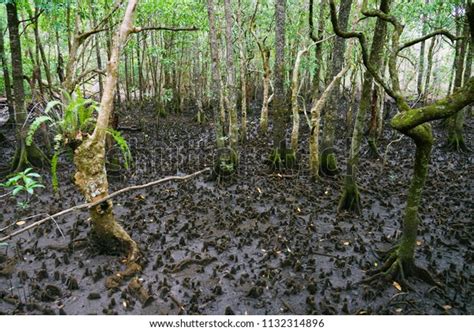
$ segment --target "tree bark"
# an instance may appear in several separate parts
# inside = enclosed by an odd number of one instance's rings
[[[216,144],[218,149],[224,148],[224,143],[223,122],[221,122],[220,107],[220,102],[219,102],[222,91],[222,84],[220,70],[220,62],[218,50],[217,37],[214,7],[214,0],[207,0],[207,4],[209,27],[210,57],[211,55],[211,73],[212,77],[211,88],[210,104],[214,114],[214,121],[216,137]]]
[[[275,168],[280,168],[284,166],[291,166],[291,160],[287,160],[287,149],[285,135],[285,131],[287,111],[286,99],[284,86],[285,68],[285,31],[286,9],[286,0],[275,0],[275,51],[274,74],[274,90],[273,107],[274,111],[273,132],[273,149],[271,157],[272,166]]]
[[[319,143],[320,121],[320,117],[321,111],[329,97],[332,91],[339,83],[342,78],[349,68],[347,67],[344,69],[334,77],[332,81],[327,87],[318,100],[315,96],[313,99],[318,101],[313,101],[313,105],[311,109],[311,113],[309,145],[309,149],[310,153],[309,158],[309,165],[311,176],[315,178],[319,177],[320,162],[319,155]],[[315,94],[319,94],[320,93],[316,90],[312,92]]]
[[[246,141],[247,133],[247,98],[248,100],[247,91],[247,66],[246,45],[244,39],[244,27],[242,23],[241,12],[241,0],[238,1],[237,18],[237,23],[239,27],[238,39],[239,49],[240,72],[241,94],[241,137],[242,141]]]
[[[233,21],[232,18],[232,6],[230,0],[224,0],[225,22],[226,57],[227,77],[227,90],[229,121],[229,136],[230,148],[236,152],[238,141],[237,97],[237,90],[235,86],[235,73],[233,43],[232,32]]]
[[[100,104],[100,109],[94,131],[74,152],[74,161],[76,168],[75,183],[88,202],[94,202],[108,195],[108,183],[105,165],[105,153],[106,131],[109,126],[109,119],[112,112],[116,83],[118,76],[118,68],[121,50],[128,36],[132,30],[133,14],[136,8],[137,0],[129,0],[123,20],[114,38],[106,71],[104,86],[104,92]],[[128,270],[132,274],[141,270],[140,266],[136,263],[141,255],[138,246],[117,221],[113,212],[112,200],[108,200],[90,209],[92,221],[92,236],[105,250],[128,250],[127,263]]]
[[[0,59],[2,67],[6,97],[7,97],[7,104],[9,108],[10,120],[13,124],[14,116],[13,97],[11,85],[10,76],[8,68],[8,63],[5,55],[4,42],[4,28],[0,20]]]
[[[464,140],[463,128],[464,124],[464,111],[460,111],[447,120],[448,137],[447,138],[447,145],[450,150],[461,152],[466,152],[469,150]],[[455,62],[454,92],[462,86],[464,76],[464,61],[468,53],[467,51],[470,33],[469,28],[469,24],[466,16],[461,19],[463,39],[458,40],[457,43],[459,45]]]
[[[19,31],[19,22],[16,4],[14,2],[6,4],[10,44],[10,48],[12,68],[12,72],[14,99],[14,120],[16,127],[16,133],[17,145],[15,154],[12,165],[12,172],[17,172],[22,170],[29,164],[42,166],[45,158],[43,153],[33,144],[26,146],[25,141],[28,128],[25,124],[27,112],[25,101],[25,94],[23,82],[24,81],[22,55]]]
[[[325,111],[324,118],[325,122],[323,130],[321,165],[321,173],[330,176],[334,175],[338,172],[337,161],[334,148],[335,134],[335,127],[338,108],[340,101],[340,88],[336,87],[331,95]],[[334,44],[333,55],[331,67],[331,76],[334,77],[340,72],[343,66],[346,46],[345,39],[340,37],[337,37]],[[349,20],[351,10],[352,0],[341,0],[341,2],[338,17],[338,21],[342,30],[346,30]]]
[[[352,135],[351,145],[347,162],[347,166],[344,185],[342,195],[339,202],[338,211],[346,210],[361,213],[360,195],[357,185],[357,169],[359,165],[359,158],[367,120],[367,112],[375,105],[372,101],[373,82],[373,78],[369,71],[365,71],[359,107],[357,112]],[[374,67],[379,68],[383,62],[383,51],[387,27],[385,21],[381,19],[377,19],[373,37],[369,60]],[[380,11],[386,14],[389,14],[391,0],[382,0],[380,6]]]

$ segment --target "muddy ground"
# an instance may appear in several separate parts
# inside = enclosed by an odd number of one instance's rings
[[[364,154],[360,168],[363,214],[359,217],[335,212],[342,184],[342,175],[313,182],[307,174],[307,128],[302,129],[301,169],[272,174],[263,163],[271,150],[270,138],[256,138],[257,121],[254,115],[247,141],[240,150],[240,165],[238,175],[219,184],[203,175],[183,183],[170,183],[145,190],[129,192],[115,199],[115,211],[124,226],[141,247],[148,262],[140,277],[154,299],[144,307],[128,290],[126,284],[116,290],[106,290],[105,277],[121,269],[120,256],[101,255],[85,241],[89,229],[88,212],[75,212],[11,239],[7,247],[0,247],[0,313],[5,314],[474,314],[473,235],[472,173],[473,161],[472,153],[463,155],[447,152],[443,147],[445,137],[440,125],[435,125],[436,141],[421,210],[421,224],[418,237],[417,262],[434,274],[444,287],[440,289],[410,278],[415,291],[401,292],[391,283],[381,282],[370,285],[355,284],[363,278],[367,270],[380,263],[376,251],[390,248],[400,234],[400,223],[411,172],[414,145],[406,137],[392,144],[384,166],[381,159],[371,159]],[[190,173],[211,165],[214,151],[212,125],[196,125],[191,114],[173,115],[158,119],[132,108],[127,116],[122,116],[120,125],[131,146],[135,162],[130,170],[110,169],[111,190],[158,179],[170,175]],[[24,212],[15,207],[17,201],[9,196],[0,200],[0,229],[12,225],[0,234],[5,235],[34,221],[30,218],[22,226],[14,223],[22,217],[42,213],[52,213],[83,202],[71,181],[73,170],[67,155],[62,155],[60,168],[60,194],[52,194],[48,169],[41,170],[46,186],[30,203],[30,209]],[[13,135],[5,127],[0,129],[11,140],[0,145],[3,167],[13,154]],[[337,151],[341,169],[345,168],[346,140],[339,136]],[[399,135],[387,127],[381,143],[381,151]],[[474,124],[471,118],[466,121],[466,142],[472,142]]]

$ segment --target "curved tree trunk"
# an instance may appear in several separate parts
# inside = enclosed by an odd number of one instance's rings
[[[108,183],[105,165],[105,154],[106,132],[109,125],[109,119],[113,109],[113,103],[118,73],[118,68],[121,50],[128,36],[132,30],[132,24],[133,14],[137,4],[137,0],[130,0],[127,7],[123,20],[114,38],[110,57],[107,66],[103,95],[101,100],[100,107],[95,129],[92,135],[88,138],[75,150],[74,161],[76,168],[75,183],[88,202],[94,202],[108,195]],[[141,255],[137,245],[117,221],[114,215],[112,202],[109,200],[94,207],[90,211],[92,222],[92,237],[109,252],[124,249],[128,252],[127,263],[129,274],[140,271],[141,267],[136,263]]]

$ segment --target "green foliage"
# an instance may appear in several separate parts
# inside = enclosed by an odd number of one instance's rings
[[[38,117],[30,126],[26,141],[27,145],[31,145],[35,133],[42,123],[48,123],[55,133],[55,150],[57,150],[63,145],[73,145],[82,140],[82,135],[86,133],[90,133],[94,126],[95,120],[93,116],[94,112],[98,110],[98,104],[93,100],[85,99],[79,91],[71,96],[64,91],[65,103],[58,101],[52,101],[48,103],[43,116]]]
[[[40,184],[36,178],[42,178],[38,173],[32,172],[32,168],[28,168],[23,171],[15,174],[11,177],[4,183],[0,183],[0,187],[4,187],[10,189],[13,196],[16,196],[23,192],[23,193],[27,195],[25,199],[17,202],[17,204],[20,208],[24,209],[28,208],[29,204],[29,198],[35,193],[35,189],[40,188],[44,188],[44,185]]]
[[[45,115],[39,117],[31,124],[27,134],[26,144],[31,145],[33,140],[34,134],[43,123],[47,123],[54,133],[54,152],[51,162],[52,184],[54,190],[57,191],[58,187],[57,169],[59,158],[61,152],[68,149],[74,150],[82,143],[84,135],[92,133],[95,127],[95,118],[94,113],[99,111],[98,103],[93,100],[84,98],[80,91],[76,91],[73,95],[63,92],[64,98],[64,102],[56,101],[52,101],[48,103],[44,111]],[[106,130],[112,137],[118,145],[123,155],[126,167],[128,168],[131,161],[131,154],[127,142],[119,132],[111,129]]]
[[[107,133],[110,134],[119,147],[123,155],[126,168],[129,168],[132,159],[130,150],[128,145],[125,139],[120,133],[120,132],[109,128],[108,130],[107,128]]]

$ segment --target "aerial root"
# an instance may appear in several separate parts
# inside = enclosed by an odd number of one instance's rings
[[[369,284],[381,278],[386,281],[395,281],[400,285],[402,289],[413,290],[413,288],[407,281],[407,277],[415,277],[431,285],[442,288],[442,284],[436,281],[430,273],[426,269],[416,266],[413,261],[404,262],[399,255],[398,246],[390,250],[386,259],[381,267],[374,270],[370,270],[366,273],[369,277],[360,281],[359,284]]]

